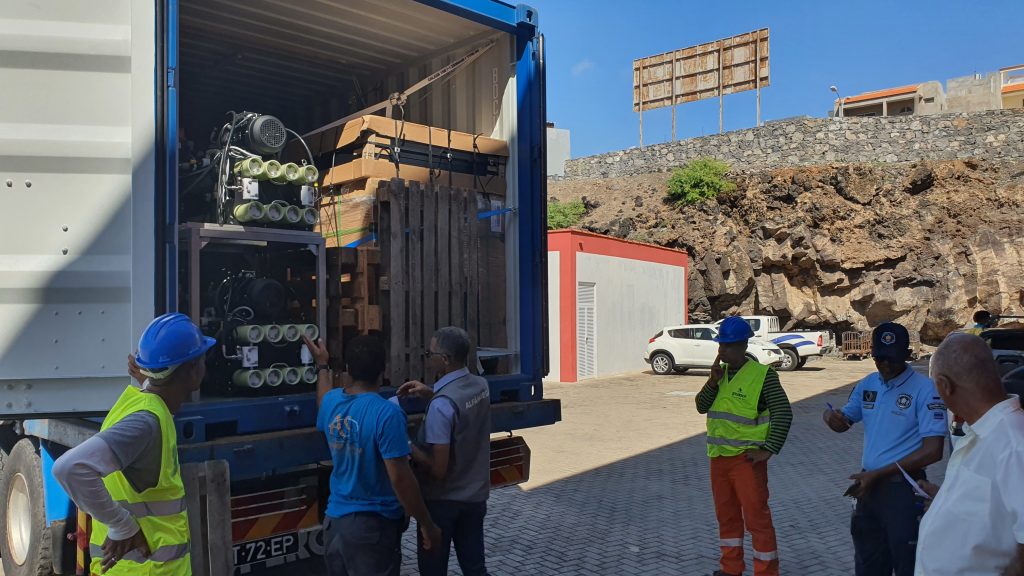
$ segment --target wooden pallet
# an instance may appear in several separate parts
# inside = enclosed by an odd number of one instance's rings
[[[212,460],[201,463],[187,463],[182,466],[182,479],[185,490],[189,529],[192,539],[191,562],[192,574],[196,576],[215,576],[235,573],[231,524],[230,489],[230,475],[228,463],[224,460]]]
[[[484,208],[487,196],[473,191],[394,179],[380,184],[378,191],[381,218],[378,224],[382,267],[388,277],[382,283],[382,307],[389,347],[388,379],[393,386],[412,379],[432,383],[435,377],[425,370],[423,353],[429,346],[431,336],[440,327],[457,326],[465,329],[476,346],[504,346],[506,342],[505,262],[504,235],[490,234],[490,220],[476,217]]]
[[[383,327],[380,305],[380,249],[375,246],[363,246],[356,248],[328,248],[328,343],[332,359],[336,360],[338,367],[342,366],[344,345],[351,336],[358,334],[367,334],[381,331]]]
[[[426,373],[423,353],[429,346],[430,337],[438,328],[451,325],[466,328],[474,345],[498,348],[507,347],[507,276],[504,215],[478,218],[479,214],[503,204],[504,199],[474,191],[393,179],[379,182],[376,192],[376,240],[355,248],[328,248],[328,343],[335,368],[344,367],[343,346],[353,335],[381,332],[389,349],[387,380],[394,386],[412,379],[432,383],[435,375]]]

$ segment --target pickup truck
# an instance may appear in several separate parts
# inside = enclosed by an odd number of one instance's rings
[[[780,348],[783,354],[782,360],[778,367],[779,371],[792,371],[803,367],[811,356],[821,356],[830,352],[835,346],[834,335],[828,330],[819,331],[801,330],[781,331],[779,318],[775,316],[742,316],[750,325],[756,337],[776,345]],[[721,321],[715,324],[717,328]]]

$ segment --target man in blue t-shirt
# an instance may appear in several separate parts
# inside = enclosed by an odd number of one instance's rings
[[[329,576],[398,576],[401,562],[401,537],[406,525],[405,510],[416,519],[422,538],[422,546],[427,549],[441,538],[440,531],[430,517],[409,464],[410,449],[405,416],[401,409],[381,397],[378,393],[385,364],[385,349],[380,339],[369,336],[357,336],[346,345],[345,358],[352,384],[344,389],[332,389],[328,352],[322,341],[315,343],[307,339],[306,343],[316,360],[319,370],[317,391],[319,406],[317,428],[325,434],[333,459],[329,498],[324,523],[325,559]]]
[[[855,482],[847,493],[858,499],[851,521],[851,533],[855,544],[855,576],[913,576],[918,530],[922,507],[916,498],[913,488],[903,476],[903,470],[915,480],[925,479],[925,467],[942,459],[946,429],[946,408],[931,379],[915,372],[907,363],[910,356],[908,331],[902,325],[888,321],[875,328],[872,335],[872,355],[878,372],[868,375],[854,389],[846,406],[840,410],[826,409],[823,415],[826,424],[835,432],[844,432],[857,422],[864,422],[864,442],[861,471],[851,476]]]

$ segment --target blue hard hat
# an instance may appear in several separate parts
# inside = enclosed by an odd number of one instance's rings
[[[158,369],[179,365],[199,357],[216,344],[216,340],[204,335],[188,316],[180,313],[168,313],[158,317],[150,323],[140,338],[136,360],[139,367],[146,369]]]
[[[739,342],[748,340],[755,335],[748,322],[739,316],[730,316],[720,323],[718,336],[712,339],[716,342],[725,344]]]

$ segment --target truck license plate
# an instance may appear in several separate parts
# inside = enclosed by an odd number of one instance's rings
[[[268,560],[279,557],[297,553],[298,549],[298,536],[294,534],[285,534],[237,544],[234,547],[235,567]]]

